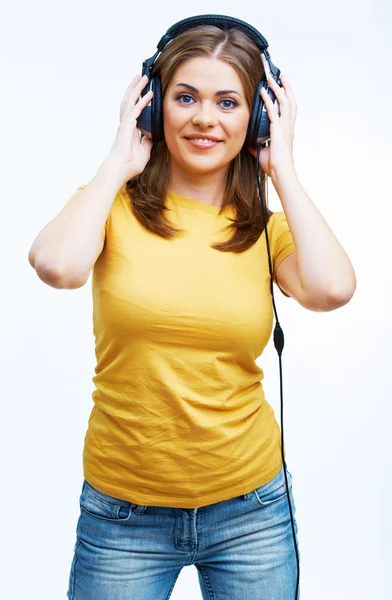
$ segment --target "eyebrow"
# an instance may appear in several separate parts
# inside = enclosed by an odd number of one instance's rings
[[[222,90],[215,92],[214,96],[219,96],[228,94],[232,93],[236,94],[241,97],[242,97],[240,93],[235,90],[232,90],[228,89],[226,90]],[[182,86],[186,88],[195,93],[199,93],[199,91],[195,87],[185,83],[178,83],[173,89],[178,86]]]

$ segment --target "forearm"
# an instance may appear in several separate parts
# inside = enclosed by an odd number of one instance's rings
[[[347,255],[322,216],[301,185],[294,170],[281,175],[273,176],[272,181],[281,201],[282,205],[296,248],[299,273],[303,289],[309,294],[320,297],[327,296],[333,298],[349,298],[353,295],[356,285],[356,279],[353,267]]]
[[[114,199],[123,182],[116,166],[109,156],[102,163],[93,179],[39,234],[33,244],[29,253],[29,261],[37,271],[48,272],[76,280],[82,277],[92,268],[96,252],[97,244],[109,213]]]

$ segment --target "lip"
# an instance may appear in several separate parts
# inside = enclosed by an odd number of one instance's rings
[[[186,139],[187,142],[195,148],[199,150],[203,150],[206,151],[215,147],[221,143],[220,141],[209,140],[206,142],[197,141],[197,139],[192,138],[190,139]],[[207,139],[209,138],[204,138]]]

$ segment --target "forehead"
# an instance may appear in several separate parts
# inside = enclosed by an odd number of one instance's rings
[[[178,66],[169,85],[174,86],[180,83],[187,83],[194,86],[199,90],[206,89],[216,90],[221,89],[233,89],[238,90],[242,95],[243,91],[243,86],[240,77],[234,68],[226,62],[215,58],[199,57],[187,60]]]

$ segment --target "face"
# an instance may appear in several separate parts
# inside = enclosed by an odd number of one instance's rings
[[[163,103],[164,129],[165,140],[170,154],[172,167],[180,168],[190,173],[199,174],[226,171],[230,162],[240,151],[245,140],[250,113],[245,97],[243,86],[239,76],[232,66],[218,59],[198,57],[185,62],[178,67],[167,87]]]

